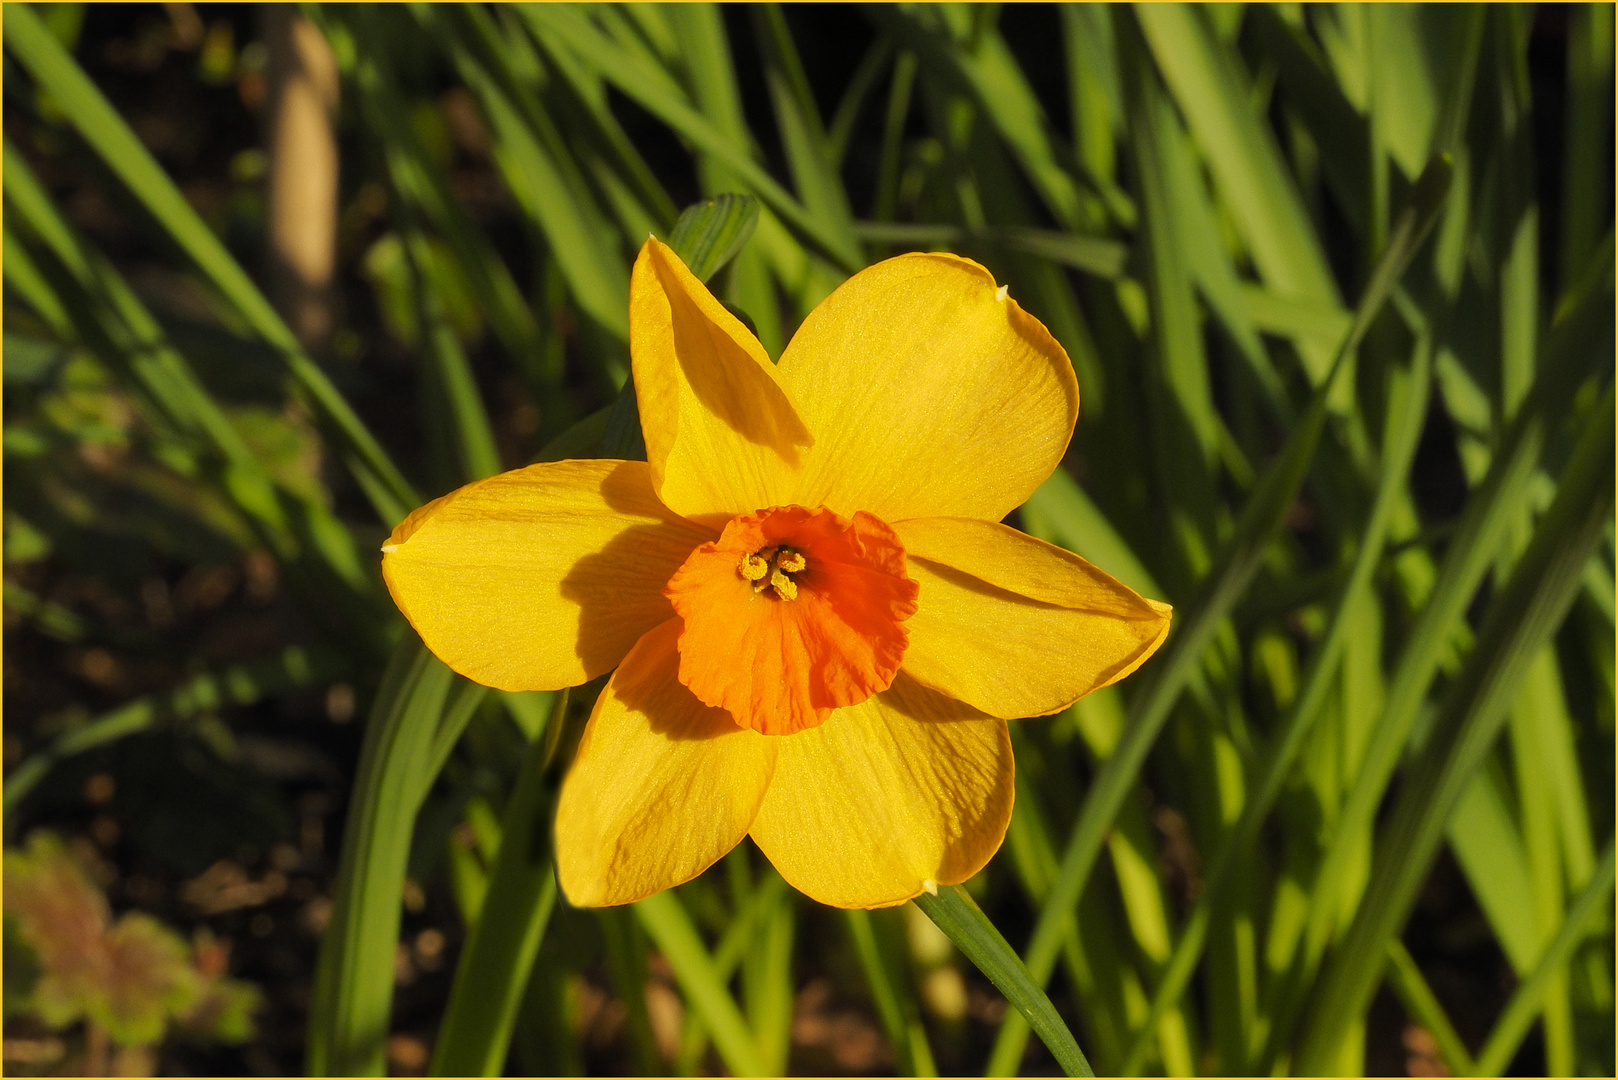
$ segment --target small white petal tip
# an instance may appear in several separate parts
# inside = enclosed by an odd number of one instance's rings
[[[922,889],[930,895],[934,896],[938,896],[938,884],[934,879],[928,878],[923,880]]]
[[[1003,284],[997,288],[995,296],[997,301],[1003,301],[1007,299],[1009,290],[1009,286]]]
[[[391,553],[397,550],[399,545],[390,543],[388,544],[384,544],[380,549],[382,553],[387,554]]]

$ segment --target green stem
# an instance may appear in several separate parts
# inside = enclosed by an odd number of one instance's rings
[[[923,894],[915,899],[916,904],[997,987],[1049,1049],[1067,1076],[1093,1077],[1094,1073],[1068,1027],[1063,1022],[1048,998],[997,929],[965,891],[958,886],[942,886],[935,895]]]
[[[459,962],[432,1059],[430,1075],[499,1076],[504,1066],[519,1007],[556,898],[556,880],[551,861],[548,808],[553,792],[546,775],[547,739],[533,739],[502,818],[502,838],[483,903]],[[556,694],[548,724],[559,725],[566,713],[569,693]]]
[[[1470,1075],[1495,1076],[1503,1074],[1540,1009],[1545,992],[1554,976],[1563,968],[1573,950],[1589,932],[1591,920],[1605,908],[1614,886],[1615,857],[1613,840],[1609,839],[1600,863],[1568,912],[1560,929],[1528,977],[1521,982],[1501,1015],[1478,1057]]]
[[[412,632],[397,647],[385,674],[367,728],[346,821],[331,921],[322,941],[309,1015],[308,1070],[311,1075],[383,1075],[401,914],[401,900],[414,824],[435,732],[454,674],[427,651]]]

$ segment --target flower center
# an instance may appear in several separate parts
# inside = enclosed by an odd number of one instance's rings
[[[796,600],[798,594],[797,585],[791,576],[806,569],[807,561],[801,552],[783,546],[764,548],[744,556],[738,566],[738,572],[747,580],[752,582],[753,593],[760,593],[767,587],[772,587],[779,598],[786,601]]]
[[[915,612],[918,585],[906,576],[904,550],[892,528],[863,511],[845,519],[829,510],[777,506],[731,519],[718,540],[695,549],[664,589],[682,620],[679,678],[703,703],[728,710],[739,725],[772,735],[784,735],[819,725],[833,709],[858,703],[891,685],[909,641],[903,622]]]

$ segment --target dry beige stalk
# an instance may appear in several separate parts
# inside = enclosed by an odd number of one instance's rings
[[[333,289],[337,221],[338,159],[334,123],[340,95],[336,60],[320,31],[291,4],[271,4],[262,8],[262,27],[268,55],[267,135],[268,139],[267,211],[270,280],[272,299],[304,346],[317,351],[328,341],[335,324]]]

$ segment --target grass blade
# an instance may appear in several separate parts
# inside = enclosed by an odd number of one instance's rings
[[[720,984],[728,984],[750,949],[758,932],[757,924],[765,912],[773,910],[787,891],[786,882],[772,870],[763,875],[763,880],[751,891],[725,929],[712,953],[712,967]],[[708,1033],[699,1012],[688,1009],[679,1060],[680,1075],[692,1075],[696,1073],[708,1045]]]
[[[592,27],[581,11],[564,5],[526,5],[519,10],[541,41],[552,47],[567,47],[614,85],[648,111],[732,170],[781,220],[846,272],[858,270],[864,263],[862,254],[842,241],[834,231],[828,229],[754,162],[748,152],[728,138],[689,104],[684,93],[660,71],[641,62]]]
[[[1595,251],[1612,206],[1606,197],[1612,168],[1610,142],[1613,123],[1614,10],[1606,4],[1581,4],[1570,12],[1568,36],[1568,89],[1559,252],[1561,289],[1569,285]]]
[[[1117,811],[1136,782],[1141,766],[1220,623],[1240,598],[1306,475],[1325,422],[1327,395],[1331,382],[1357,346],[1437,216],[1447,190],[1449,171],[1444,159],[1436,159],[1422,178],[1360,303],[1326,380],[1320,385],[1277,458],[1264,473],[1244,507],[1233,536],[1191,603],[1179,615],[1177,627],[1151,665],[1148,680],[1131,703],[1129,724],[1115,751],[1109,756],[1089,790],[1063,856],[1059,876],[1041,912],[1025,954],[1028,969],[1041,984],[1050,978],[1065,922],[1069,918]],[[1019,1058],[1026,1034],[1017,1015],[1008,1015],[997,1038],[991,1061],[996,1071],[1010,1069]]]
[[[603,240],[610,235],[585,181],[541,102],[512,70],[506,51],[498,46],[496,27],[477,9],[445,10],[425,4],[417,11],[429,28],[441,33],[458,72],[478,99],[493,132],[496,161],[516,202],[544,236],[579,307],[598,325],[620,340],[627,340],[628,270],[615,245]]]
[[[523,993],[556,899],[556,879],[551,860],[549,804],[555,782],[546,776],[547,741],[533,738],[502,817],[502,838],[475,925],[462,951],[434,1049],[430,1076],[497,1076],[502,1074]],[[570,697],[565,691],[555,696],[548,725],[562,724]]]
[[[1420,1023],[1433,1037],[1443,1060],[1454,1076],[1474,1075],[1475,1063],[1403,942],[1396,938],[1389,942],[1387,976],[1389,983],[1411,1017]]]
[[[1494,603],[1462,672],[1449,689],[1422,753],[1412,767],[1381,843],[1363,904],[1321,977],[1303,1033],[1297,1063],[1301,1072],[1314,1072],[1332,1058],[1343,1029],[1367,1007],[1380,967],[1366,957],[1380,958],[1405,919],[1442,836],[1444,826],[1471,775],[1494,742],[1529,661],[1556,630],[1578,590],[1584,564],[1593,551],[1611,511],[1613,494],[1613,391],[1610,384],[1588,420],[1553,503],[1536,528],[1533,540]]]
[[[747,195],[724,193],[704,202],[688,207],[680,216],[668,237],[668,242],[687,264],[693,275],[706,282],[737,255],[752,234],[759,220],[758,201]]]
[[[19,217],[41,240],[83,293],[110,341],[109,360],[126,367],[178,429],[199,434],[211,443],[225,465],[224,487],[255,524],[267,545],[284,558],[293,550],[286,517],[269,476],[185,360],[173,349],[155,318],[106,259],[86,247],[57,212],[26,161],[8,140],[4,146],[5,193]]]
[[[914,901],[956,945],[1001,991],[1020,1016],[1039,1035],[1067,1076],[1094,1076],[1080,1048],[1043,991],[999,932],[966,893],[957,886],[941,886],[936,895],[922,894]]]
[[[1520,977],[1532,966],[1541,944],[1536,935],[1534,906],[1528,858],[1513,812],[1513,796],[1504,771],[1494,761],[1478,772],[1463,794],[1447,826],[1448,841],[1508,961]]]
[[[1354,843],[1370,826],[1440,664],[1463,621],[1467,606],[1492,564],[1554,425],[1559,421],[1580,382],[1602,356],[1610,354],[1611,310],[1598,289],[1584,294],[1576,309],[1554,330],[1534,387],[1500,442],[1486,477],[1471,496],[1453,533],[1427,602],[1406,640],[1388,687],[1382,716],[1363,755],[1354,783],[1342,806],[1310,895],[1311,948],[1319,950],[1336,915],[1340,879],[1351,859]],[[1290,1023],[1281,1020],[1272,1031],[1272,1048],[1276,1053]],[[1301,972],[1318,963],[1318,952],[1293,960]]]
[[[2,810],[10,828],[23,819],[18,815],[30,794],[58,763],[125,737],[228,705],[245,706],[286,691],[314,685],[337,674],[337,669],[321,659],[312,662],[301,648],[290,647],[276,658],[226,666],[216,671],[203,671],[166,692],[136,699],[56,737],[51,743],[23,760],[5,778]]]
[[[1591,930],[1594,920],[1611,912],[1608,899],[1614,887],[1615,862],[1613,841],[1609,839],[1603,854],[1590,879],[1569,909],[1560,929],[1528,976],[1522,981],[1507,1004],[1479,1055],[1471,1075],[1482,1076],[1503,1075],[1532,1023],[1548,984],[1567,961],[1574,949]]]
[[[428,763],[423,773],[423,781],[417,802],[419,807],[437,779],[472,718],[488,693],[488,687],[464,679],[460,679],[436,732],[429,750]]]
[[[1248,90],[1229,55],[1207,27],[1199,10],[1176,4],[1145,4],[1135,7],[1136,16],[1164,78],[1218,184],[1224,202],[1236,220],[1263,280],[1276,291],[1321,303],[1339,304],[1337,290],[1316,234],[1270,132],[1248,106]],[[1312,379],[1319,382],[1329,370],[1330,352],[1310,347],[1302,352]]]
[[[423,232],[408,224],[403,231],[403,248],[415,295],[418,326],[431,368],[432,408],[444,412],[454,438],[455,463],[459,466],[453,483],[464,483],[492,476],[502,470],[495,437],[477,385],[476,378],[455,331],[446,319],[440,295],[432,282],[433,257]]]
[[[4,10],[5,40],[12,53],[51,96],[89,144],[253,330],[279,353],[295,381],[307,391],[318,411],[333,428],[348,464],[385,525],[392,526],[421,501],[379,444],[317,364],[303,350],[289,328],[96,87],[28,7],[21,5]]]
[[[1280,723],[1258,774],[1256,787],[1207,870],[1198,902],[1183,926],[1173,956],[1154,992],[1148,1016],[1131,1046],[1121,1073],[1132,1076],[1143,1065],[1153,1023],[1184,993],[1202,953],[1214,913],[1223,901],[1239,857],[1253,848],[1264,820],[1272,809],[1318,721],[1322,716],[1340,664],[1354,609],[1368,596],[1374,574],[1380,565],[1394,508],[1405,488],[1427,411],[1431,342],[1418,342],[1415,359],[1407,373],[1395,373],[1390,387],[1382,477],[1348,577],[1335,604],[1332,619],[1305,672],[1300,693]]]
[[[773,3],[755,5],[752,10],[778,129],[797,191],[806,210],[848,250],[859,250],[853,227],[853,214],[837,168],[835,154],[824,128],[811,89],[781,7]]]
[[[905,986],[903,973],[895,971],[880,946],[873,928],[873,913],[859,909],[848,909],[844,913],[850,936],[882,1024],[897,1058],[900,1075],[926,1077],[938,1076],[924,1029],[917,1014],[915,1003]]]
[[[398,944],[402,894],[417,807],[433,739],[454,675],[408,631],[384,674],[367,726],[344,831],[331,920],[322,939],[309,1015],[308,1070],[311,1075],[385,1075],[384,1051],[392,1003],[394,956]]]
[[[1070,158],[1011,51],[997,30],[985,29],[970,43],[961,40],[949,28],[947,16],[939,8],[885,6],[872,9],[871,16],[899,40],[928,62],[929,70],[950,75],[965,88],[1014,154],[1055,219],[1065,228],[1074,229],[1082,224],[1080,188],[1070,171],[1061,162],[1064,157]]]
[[[736,1076],[768,1076],[754,1037],[679,899],[673,891],[664,891],[639,902],[634,907],[635,914],[667,960],[690,1005],[699,1014],[727,1068]]]

